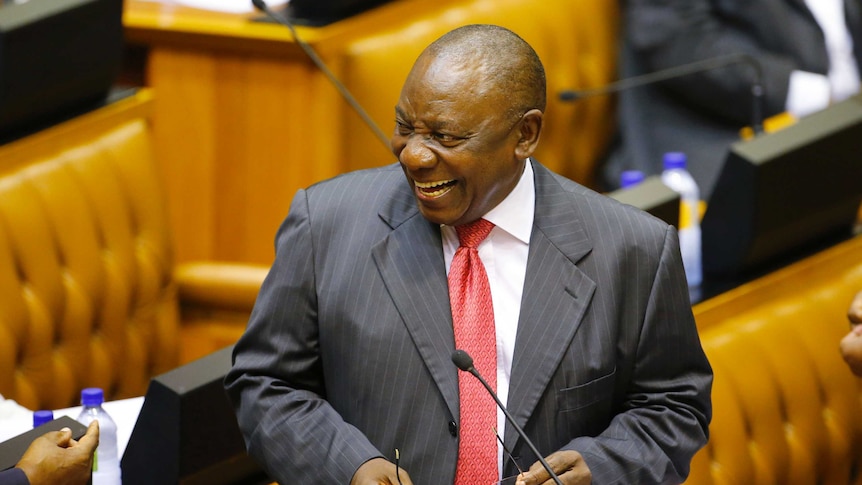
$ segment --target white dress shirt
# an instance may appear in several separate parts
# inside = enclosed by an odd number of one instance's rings
[[[529,242],[533,224],[535,201],[535,190],[532,166],[528,160],[520,181],[508,196],[497,206],[482,217],[496,225],[478,248],[479,254],[488,275],[494,310],[497,353],[497,393],[502,403],[507,403],[509,385],[529,248]],[[447,274],[459,243],[454,227],[442,225],[443,249]],[[506,425],[505,413],[498,409],[497,418],[497,429],[502,439]],[[502,447],[498,444],[498,467],[502,470],[503,458]]]
[[[795,71],[791,74],[786,110],[797,117],[802,117],[825,108],[832,102],[842,101],[859,92],[860,82],[859,70],[854,55],[853,40],[847,28],[844,7],[844,0],[805,0],[806,5],[813,15],[824,33],[829,59],[829,73],[825,76],[809,72]]]

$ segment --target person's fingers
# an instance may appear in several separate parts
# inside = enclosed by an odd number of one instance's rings
[[[516,485],[530,485],[543,483],[551,478],[547,471],[540,461],[535,461],[528,470],[523,473],[519,474]],[[545,460],[553,470],[554,467],[549,460],[548,456]]]
[[[66,447],[69,446],[72,440],[72,433],[71,428],[65,427],[59,430],[60,435],[57,444],[60,446]]]
[[[564,450],[553,453],[544,459],[545,461],[563,483],[570,484],[588,484],[591,480],[591,474],[582,457],[578,452],[571,450]],[[533,463],[528,471],[519,475],[515,485],[535,485],[554,484],[553,480],[540,461]]]
[[[95,450],[99,443],[99,435],[100,431],[98,421],[94,420],[89,425],[86,434],[77,441],[77,446],[81,446],[91,452]]]
[[[49,431],[43,434],[42,437],[59,446],[66,447],[69,443],[72,437],[72,433],[70,428],[65,427],[61,429],[54,431]]]
[[[862,291],[857,293],[848,310],[848,318],[851,323],[857,324],[862,323]]]

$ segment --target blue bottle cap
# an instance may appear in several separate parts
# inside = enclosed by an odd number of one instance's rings
[[[685,153],[679,152],[669,152],[664,154],[663,163],[664,169],[685,169],[687,160]]]
[[[52,410],[38,410],[33,413],[33,426],[34,428],[51,421],[54,419]]]
[[[638,170],[629,170],[621,172],[620,184],[621,188],[627,188],[632,187],[640,183],[645,179],[645,175],[642,171]]]
[[[101,405],[104,401],[104,394],[102,388],[84,388],[81,393],[81,400],[83,406],[92,406]]]

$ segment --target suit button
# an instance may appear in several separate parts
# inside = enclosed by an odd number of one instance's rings
[[[458,435],[458,427],[455,421],[450,421],[448,424],[448,428],[450,433],[453,437],[457,437]]]

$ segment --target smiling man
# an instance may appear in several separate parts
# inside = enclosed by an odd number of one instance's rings
[[[261,290],[247,330],[234,349],[234,366],[225,381],[251,454],[279,483],[485,485],[519,473],[519,484],[554,483],[475,378],[458,370],[450,359],[455,348],[464,349],[564,484],[648,484],[683,482],[693,454],[707,442],[712,374],[695,330],[675,229],[646,214],[619,203],[550,172],[531,157],[540,139],[546,95],[544,68],[533,49],[513,32],[490,24],[460,27],[437,40],[421,54],[407,78],[395,110],[396,126],[391,143],[399,164],[342,175],[299,192],[276,238],[276,260]]]

